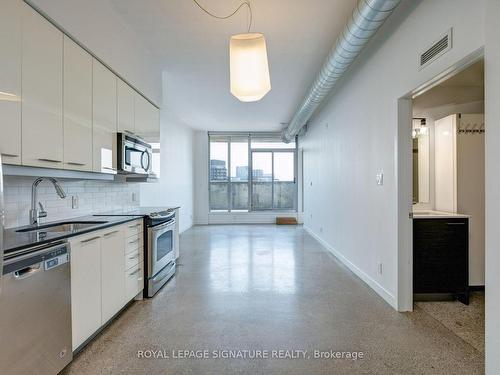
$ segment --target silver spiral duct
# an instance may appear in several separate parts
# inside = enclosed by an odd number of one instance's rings
[[[336,41],[320,71],[314,81],[302,103],[293,117],[288,127],[283,130],[282,135],[283,141],[288,143],[293,140],[300,130],[307,122],[326,96],[330,93],[332,89],[338,80],[345,72],[379,28],[401,1],[399,0],[359,0],[346,27]]]

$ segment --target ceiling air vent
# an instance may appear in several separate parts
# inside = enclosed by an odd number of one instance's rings
[[[452,48],[452,29],[449,29],[446,34],[445,34],[431,45],[431,46],[419,55],[419,68],[421,69],[428,65]]]

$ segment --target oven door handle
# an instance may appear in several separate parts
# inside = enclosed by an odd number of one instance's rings
[[[151,229],[154,233],[155,232],[159,231],[165,228],[170,226],[175,223],[175,217],[167,222],[157,226],[151,227]]]

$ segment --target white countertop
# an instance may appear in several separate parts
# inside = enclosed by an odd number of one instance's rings
[[[430,210],[413,210],[413,219],[418,219],[439,218],[470,218],[470,215],[469,215],[454,213],[440,211]]]

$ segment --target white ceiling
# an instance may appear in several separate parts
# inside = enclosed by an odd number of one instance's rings
[[[296,107],[302,99],[338,34],[343,28],[357,0],[252,0],[253,16],[254,20],[252,30],[266,35],[272,89],[261,101],[252,103],[241,103],[229,93],[229,73],[228,46],[230,35],[246,32],[247,12],[245,7],[229,20],[217,20],[206,15],[190,0],[109,0],[116,11],[133,30],[157,59],[166,75],[166,93],[163,104],[177,117],[194,128],[206,130],[274,131],[282,129],[280,123],[289,121]],[[198,0],[208,9],[218,14],[227,14],[239,4],[241,0]]]
[[[414,98],[413,105],[414,115],[416,116],[426,112],[433,108],[437,108],[445,106],[463,104],[484,101],[484,61],[481,60],[446,80],[420,95]]]

